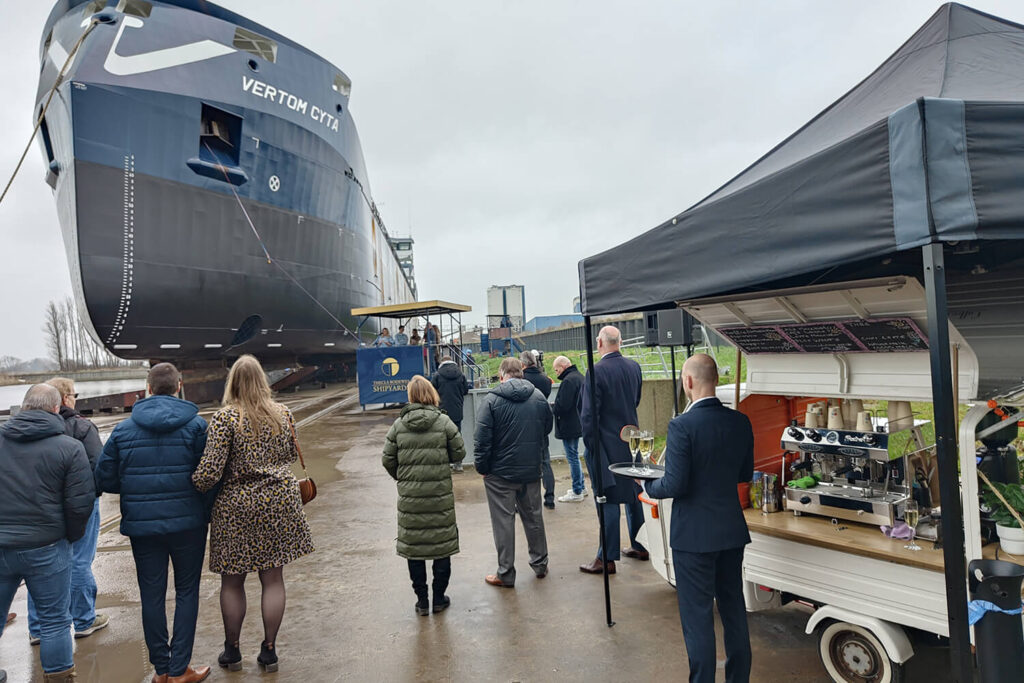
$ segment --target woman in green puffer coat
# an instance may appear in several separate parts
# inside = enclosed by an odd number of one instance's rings
[[[450,606],[450,598],[445,595],[451,574],[451,556],[459,551],[458,536],[450,464],[462,462],[465,456],[465,446],[458,428],[440,409],[438,393],[425,377],[417,375],[408,384],[409,404],[405,406],[387,434],[382,461],[384,467],[397,482],[398,494],[398,523],[397,554],[407,559],[413,588],[417,596],[416,613],[424,617],[430,610],[426,577],[426,560],[432,560],[433,613],[441,612]]]

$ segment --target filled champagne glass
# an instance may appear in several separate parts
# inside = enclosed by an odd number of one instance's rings
[[[651,456],[654,445],[654,435],[650,432],[645,432],[641,439],[640,450],[643,463],[643,470],[645,474],[649,474],[651,471],[649,466],[651,461]]]
[[[640,451],[640,445],[642,434],[640,430],[636,428],[633,428],[628,431],[629,447],[633,461],[632,466],[635,471],[638,467],[637,459]]]
[[[915,543],[916,531],[916,527],[919,521],[919,509],[916,501],[911,500],[906,503],[904,514],[904,520],[910,529],[911,533],[910,543],[904,546],[905,550],[918,551],[923,549]]]

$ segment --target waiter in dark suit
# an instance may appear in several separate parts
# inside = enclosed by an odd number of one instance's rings
[[[623,441],[620,434],[623,427],[638,424],[637,409],[641,397],[642,373],[639,363],[623,357],[619,351],[621,340],[620,330],[613,326],[603,327],[598,336],[598,351],[602,357],[594,367],[596,390],[592,397],[589,380],[584,382],[581,401],[581,417],[587,467],[594,487],[596,468],[601,467],[602,491],[594,490],[595,500],[601,496],[607,497],[605,504],[598,503],[598,514],[604,514],[607,549],[607,573],[612,574],[616,572],[614,561],[620,558],[620,505],[625,505],[627,524],[631,545],[621,552],[628,557],[644,561],[649,559],[649,553],[635,538],[644,521],[643,508],[637,497],[641,490],[633,480],[613,474],[607,469],[610,464],[631,462],[631,456],[627,442]],[[579,566],[582,573],[603,574],[601,546],[593,562]],[[599,447],[600,463],[596,460],[593,439],[595,421],[599,426]]]
[[[679,610],[689,662],[691,683],[714,683],[716,658],[713,605],[716,600],[723,628],[727,659],[725,670],[727,683],[747,683],[750,677],[751,653],[742,585],[742,562],[744,546],[751,541],[737,494],[737,483],[750,481],[753,475],[753,432],[747,416],[726,407],[715,397],[719,370],[709,355],[697,354],[688,359],[681,370],[684,391],[690,403],[686,411],[670,421],[665,456],[666,475],[645,485],[650,498],[672,498],[670,544],[672,548]]]

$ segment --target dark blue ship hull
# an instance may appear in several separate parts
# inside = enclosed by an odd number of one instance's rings
[[[88,2],[63,0],[54,9],[44,32],[39,97],[41,107],[66,57],[91,20],[101,19],[76,55],[46,115],[41,133],[79,307],[98,340],[119,357],[202,360],[248,351],[263,357],[303,358],[340,354],[356,348],[351,307],[412,301],[414,286],[403,274],[372,205],[359,141],[348,107],[349,80],[339,69],[285,38],[215,6],[197,0]],[[239,347],[230,347],[240,325],[251,316],[259,316],[257,335]]]

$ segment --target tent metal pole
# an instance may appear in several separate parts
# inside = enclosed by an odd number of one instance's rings
[[[679,415],[679,394],[678,377],[676,369],[676,364],[675,353],[676,347],[670,347],[671,355],[671,366],[673,389],[674,417]]]
[[[948,313],[943,248],[942,243],[932,243],[923,247],[932,389],[940,495],[942,506],[941,520],[952,673],[958,683],[969,683],[974,680],[967,606],[968,601],[963,513],[959,488],[958,455],[952,379]]]
[[[590,438],[593,448],[593,461],[596,467],[590,472],[598,512],[600,541],[602,552],[601,556],[607,626],[612,627],[616,623],[612,620],[610,596],[610,587],[607,560],[607,548],[604,509],[606,502],[606,497],[600,494],[603,490],[603,475],[600,454],[600,424],[595,413]],[[596,381],[594,372],[593,351],[593,333],[590,316],[584,316],[584,329],[586,336],[587,381],[589,385],[590,402],[592,410],[596,403]]]

